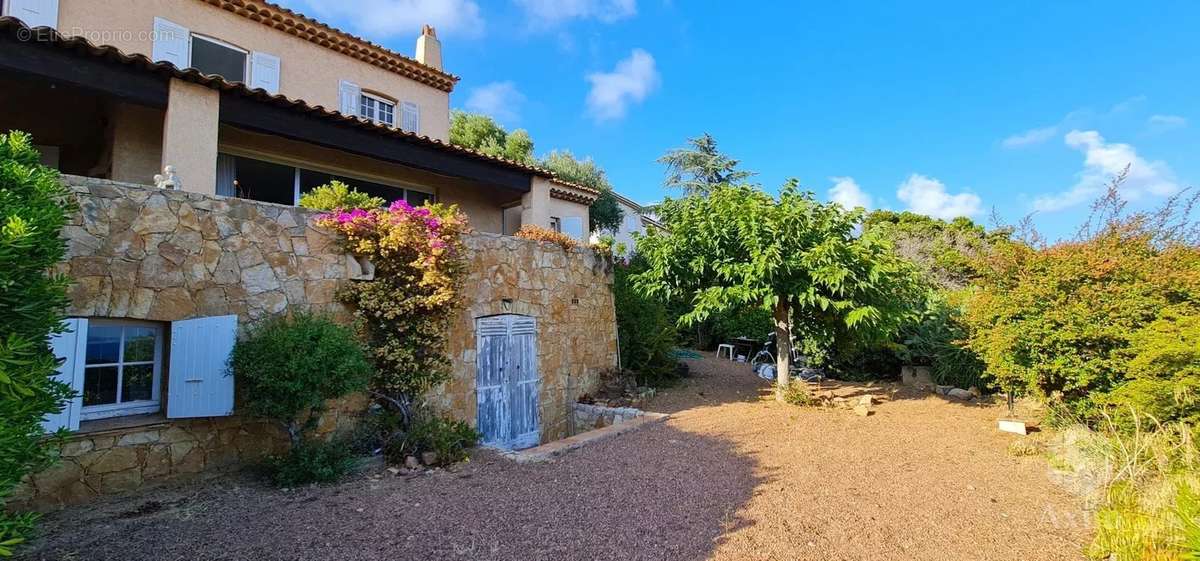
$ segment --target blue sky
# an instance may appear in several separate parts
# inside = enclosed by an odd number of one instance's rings
[[[408,54],[423,21],[437,26],[447,70],[463,78],[450,100],[453,107],[489,111],[507,126],[529,129],[539,154],[556,148],[594,157],[606,170],[617,190],[642,203],[661,199],[663,170],[654,160],[689,137],[708,132],[770,191],[792,176],[822,197],[896,210],[911,209],[943,217],[964,214],[986,222],[993,210],[1010,223],[1033,211],[1040,230],[1054,239],[1072,234],[1104,180],[1128,164],[1133,165],[1126,191],[1135,206],[1151,206],[1200,179],[1200,160],[1194,156],[1200,140],[1200,60],[1194,46],[1200,4],[1185,2],[777,2],[765,3],[670,0],[288,0],[288,6]]]

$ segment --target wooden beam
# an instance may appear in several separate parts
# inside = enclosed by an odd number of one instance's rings
[[[112,96],[135,103],[157,107],[166,107],[168,97],[168,78],[146,70],[93,56],[83,56],[45,41],[31,40],[23,41],[6,34],[0,34],[0,71],[9,74],[4,80],[25,77],[52,83],[66,85],[96,93]]]

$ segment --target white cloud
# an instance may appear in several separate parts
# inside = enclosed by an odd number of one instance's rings
[[[936,218],[947,220],[962,216],[968,217],[980,213],[982,201],[977,195],[967,192],[952,194],[948,193],[945,185],[937,179],[914,173],[901,183],[897,191],[897,198],[908,205],[908,210]]]
[[[625,115],[629,105],[641,102],[660,85],[661,78],[657,70],[654,58],[643,49],[634,49],[629,57],[618,62],[613,72],[590,73],[586,78],[592,85],[586,101],[589,112],[596,121],[619,119]]]
[[[511,81],[503,81],[490,83],[473,89],[465,103],[465,107],[470,111],[489,115],[502,123],[510,126],[519,120],[520,114],[520,106],[526,98]]]
[[[872,208],[872,197],[862,189],[852,177],[832,177],[829,179],[835,183],[830,189],[828,193],[829,199],[847,209],[853,209],[858,207],[862,207],[868,209]]]
[[[1095,121],[1104,122],[1109,121],[1136,108],[1148,99],[1143,94],[1126,99],[1114,104],[1106,111],[1098,112],[1090,108],[1080,108],[1066,114],[1059,122],[1046,126],[1030,129],[1021,133],[1014,134],[1002,140],[1000,145],[1007,149],[1016,149],[1041,144],[1053,139],[1064,131],[1083,126],[1095,126]]]
[[[606,23],[610,23],[636,15],[637,11],[636,0],[515,0],[516,4],[524,10],[529,21],[530,26],[534,28],[549,28],[576,19],[595,19]]]
[[[1057,125],[1032,129],[1027,131],[1007,137],[1001,143],[1004,148],[1015,148],[1042,143],[1056,136],[1058,129]]]
[[[1186,127],[1189,121],[1184,117],[1176,115],[1168,115],[1156,114],[1151,116],[1147,120],[1147,133],[1152,134],[1164,133],[1173,130]]]
[[[454,35],[476,37],[482,34],[485,26],[478,4],[473,0],[360,0],[353,2],[342,0],[293,0],[287,4],[297,5],[314,16],[327,22],[336,21],[347,21],[354,32],[373,38],[383,38],[401,35],[417,35],[424,23],[435,27],[439,36]]]
[[[1132,201],[1145,195],[1166,196],[1176,193],[1180,188],[1174,178],[1174,173],[1166,163],[1161,161],[1148,161],[1138,155],[1136,149],[1129,144],[1108,142],[1095,130],[1086,131],[1072,130],[1063,137],[1066,145],[1084,153],[1084,168],[1079,174],[1079,181],[1069,189],[1060,193],[1038,197],[1034,201],[1034,209],[1041,211],[1055,211],[1088,202],[1104,192],[1105,185],[1128,166],[1129,172],[1125,182],[1121,185],[1122,194]]]

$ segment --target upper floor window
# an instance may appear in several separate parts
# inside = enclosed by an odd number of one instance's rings
[[[211,37],[193,33],[187,28],[160,17],[154,17],[154,26],[152,59],[169,62],[180,68],[194,68],[206,74],[219,75],[228,81],[245,83],[251,88],[260,88],[272,94],[279,93],[281,62],[277,56],[268,53],[256,51],[252,52]]]
[[[363,92],[360,96],[359,111],[359,115],[374,122],[390,126],[394,126],[395,118],[395,102],[383,98],[378,96]]]
[[[229,81],[238,82],[246,82],[246,72],[249,52],[215,39],[193,34],[191,38],[191,66],[196,69],[207,74],[220,75]]]

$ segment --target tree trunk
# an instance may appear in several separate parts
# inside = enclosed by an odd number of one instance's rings
[[[785,390],[790,385],[791,333],[790,309],[788,300],[784,297],[780,297],[775,307],[774,316],[775,333],[777,338],[776,375],[776,401],[783,401]]]

